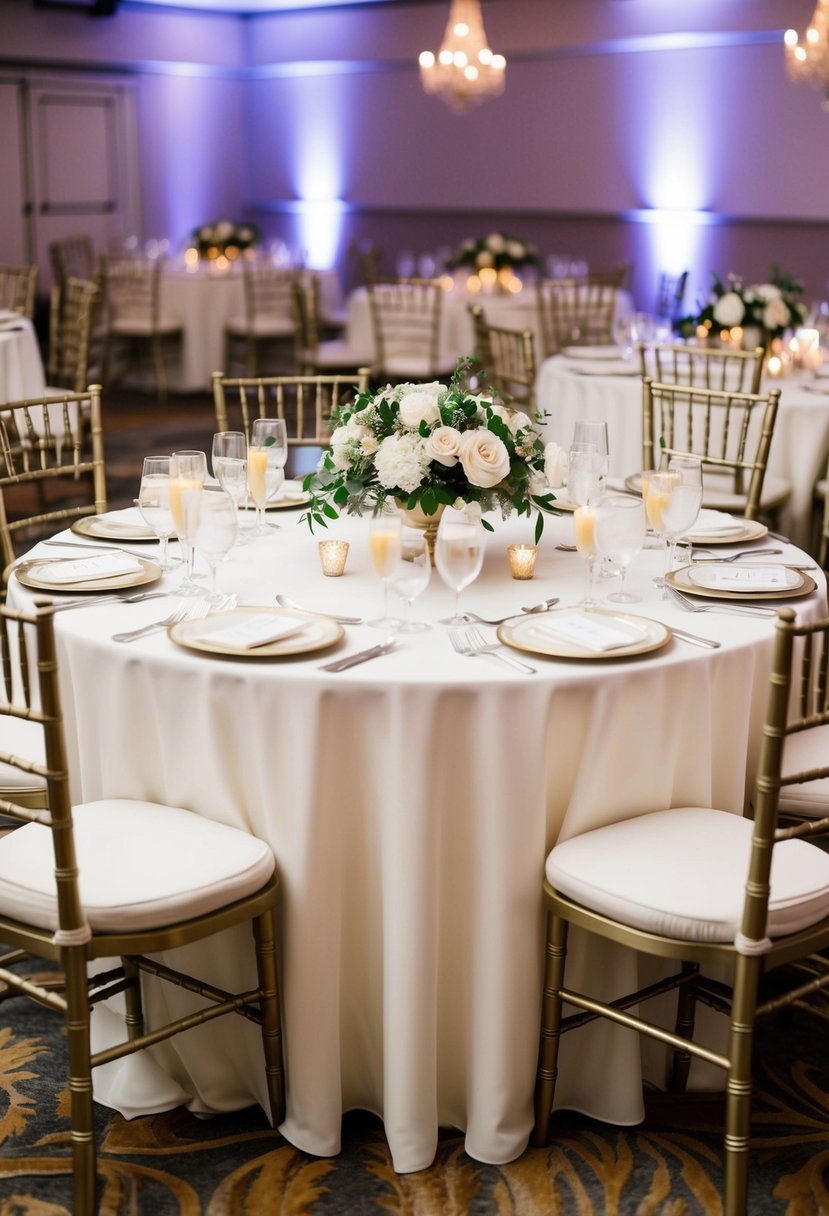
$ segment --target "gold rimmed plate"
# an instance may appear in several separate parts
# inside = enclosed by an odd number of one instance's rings
[[[14,567],[14,572],[19,582],[28,588],[56,593],[75,594],[89,592],[114,591],[136,587],[157,581],[162,576],[162,569],[156,562],[141,558],[134,559],[140,565],[140,569],[108,577],[92,578],[69,582],[57,582],[39,577],[38,573],[43,567],[59,565],[63,559],[46,558],[28,560]],[[78,559],[64,559],[68,562]]]
[[[768,527],[758,521],[736,519],[740,526],[736,531],[708,533],[696,532],[682,539],[691,542],[694,546],[733,545],[740,545],[766,537],[768,533]]]
[[[125,542],[158,542],[158,538],[134,510],[108,512],[98,515],[84,516],[74,521],[71,526],[71,531],[76,534],[97,539]]]
[[[172,641],[183,648],[216,656],[248,659],[288,657],[310,653],[331,647],[344,636],[344,628],[332,618],[293,610],[286,612],[268,607],[245,606],[197,620],[184,620],[168,627],[167,633]],[[254,617],[264,615],[276,619],[292,620],[305,617],[307,623],[304,627],[281,638],[258,646],[240,646],[227,644],[220,636],[228,627],[248,622]]]
[[[739,589],[733,590],[725,587],[703,586],[691,577],[692,570],[699,579],[700,565],[682,567],[667,574],[666,580],[669,585],[686,594],[706,598],[723,599],[746,602],[798,598],[811,594],[816,588],[816,583],[809,575],[800,570],[790,567],[784,567],[787,572],[787,587],[752,591]],[[705,580],[712,584],[717,576],[711,572],[716,568],[722,571],[733,571],[733,566],[727,563],[706,562],[705,571],[709,577]],[[755,568],[762,571],[763,567],[758,564]]]
[[[599,609],[564,608],[553,610],[543,615],[515,618],[500,625],[496,632],[501,642],[516,649],[535,654],[558,658],[599,661],[642,655],[656,651],[665,646],[672,636],[669,627],[657,620],[632,614]],[[597,629],[596,641],[601,641],[603,632],[607,632],[608,649],[596,649],[578,640],[574,634],[568,635],[574,624],[583,627],[585,619]],[[556,632],[556,626],[560,621],[563,626],[561,634]]]

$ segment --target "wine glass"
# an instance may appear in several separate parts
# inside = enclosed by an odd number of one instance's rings
[[[609,560],[621,573],[621,589],[608,594],[608,600],[621,603],[636,603],[641,597],[630,592],[625,584],[627,570],[633,559],[643,549],[646,525],[644,504],[642,500],[628,495],[608,494],[599,499],[595,509],[594,541],[599,557]]]
[[[417,530],[404,528],[402,532],[402,560],[396,565],[391,576],[391,585],[407,606],[405,618],[399,626],[399,631],[409,633],[424,632],[432,627],[426,623],[411,620],[412,603],[428,586],[431,576],[431,559],[428,542],[425,534]]]
[[[461,625],[467,623],[460,611],[459,600],[460,592],[476,579],[482,568],[485,547],[483,532],[479,525],[465,519],[449,518],[445,513],[439,525],[435,548],[435,564],[442,579],[455,593],[454,614],[449,618],[442,619],[440,623],[448,625]]]
[[[388,602],[389,585],[402,558],[402,520],[398,511],[390,504],[384,502],[369,522],[369,552],[373,567],[382,580],[384,587],[384,606],[382,616],[366,623],[373,627],[396,630],[402,622],[390,616]]]
[[[275,496],[284,479],[284,467],[287,457],[287,433],[284,419],[274,418],[258,418],[254,420],[247,457],[248,489],[256,510],[256,535],[261,537],[266,534],[265,509],[267,501]]]
[[[170,506],[170,456],[144,458],[138,497],[135,501],[143,520],[159,540],[160,546],[158,563],[163,570],[168,570],[173,563],[168,559],[168,539],[176,530]]]
[[[246,501],[248,492],[247,483],[247,442],[243,433],[234,431],[216,432],[213,437],[212,452],[212,464],[213,474],[225,492],[230,496],[238,511]],[[240,535],[241,527],[237,531],[237,543],[244,543]]]
[[[204,589],[194,580],[194,565],[195,555],[193,543],[198,521],[200,504],[207,471],[206,457],[203,451],[184,450],[172,454],[170,461],[169,498],[171,511],[185,564],[185,577],[177,590],[179,594],[201,594]]]
[[[601,459],[602,469],[602,477],[606,480],[609,470],[609,454],[607,422],[603,420],[589,419],[580,419],[575,422],[573,438],[571,447],[577,447],[585,444],[594,445]]]
[[[576,506],[583,506],[603,493],[605,482],[605,460],[595,443],[579,442],[572,445],[568,454],[567,495],[569,501]]]
[[[666,545],[664,577],[674,568],[677,539],[692,528],[698,517],[702,500],[702,477],[701,462],[699,458],[688,456],[673,456],[668,460],[667,469],[656,472],[648,471],[645,505],[649,521],[656,532],[665,538]],[[663,587],[663,598],[667,597],[667,592]]]
[[[220,489],[202,493],[194,539],[194,545],[207,564],[210,572],[209,590],[205,599],[212,607],[223,602],[224,597],[217,592],[217,566],[230,550],[235,542],[238,526],[237,506],[233,499],[226,491]]]

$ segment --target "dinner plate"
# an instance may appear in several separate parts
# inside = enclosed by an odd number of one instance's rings
[[[709,547],[715,545],[737,545],[761,539],[768,534],[768,527],[762,523],[739,516],[732,516],[734,523],[733,529],[718,529],[712,532],[694,531],[693,535],[682,537],[683,542],[691,542],[696,547]],[[641,473],[635,473],[625,478],[624,485],[631,492],[641,495]],[[718,511],[717,514],[727,514]]]
[[[267,501],[265,511],[293,509],[306,505],[311,499],[311,495],[301,489],[301,483],[295,483],[296,487],[286,491],[287,482],[274,499]],[[248,509],[254,509],[254,503],[249,498],[247,503]]]
[[[767,592],[775,593],[782,590],[790,590],[800,585],[799,571],[779,564],[753,563],[740,564],[721,562],[708,562],[701,566],[693,565],[689,570],[688,576],[695,586],[709,590],[725,590],[740,594],[748,591],[752,593]]]
[[[808,574],[790,567],[785,568],[790,572],[792,585],[783,589],[758,591],[734,591],[722,588],[704,587],[695,582],[691,575],[692,571],[705,570],[711,571],[711,567],[728,568],[727,563],[717,563],[707,562],[704,567],[696,566],[685,566],[668,573],[666,580],[668,584],[687,594],[705,597],[749,602],[759,600],[798,598],[812,593],[816,588],[816,583]]]
[[[603,610],[587,610],[575,608],[553,609],[544,615],[544,621],[534,615],[512,619],[499,626],[496,633],[500,641],[516,649],[536,654],[554,657],[583,660],[607,660],[645,654],[659,649],[671,639],[670,628],[657,620],[632,614]],[[621,636],[629,635],[630,641],[605,650],[596,650],[565,636],[556,636],[553,630],[557,618],[566,623],[578,622],[584,618],[593,618],[598,628],[605,626]]]
[[[84,516],[74,521],[71,526],[71,531],[82,536],[119,541],[142,542],[157,542],[158,538],[133,508],[124,510],[108,512],[100,515]]]
[[[167,632],[172,641],[183,648],[220,656],[252,659],[285,657],[309,653],[330,647],[345,635],[342,625],[328,617],[292,610],[288,612],[271,608],[247,606],[199,619],[185,620],[169,626]],[[307,617],[307,625],[299,632],[259,646],[245,647],[228,645],[219,638],[212,640],[211,636],[236,623],[242,624],[255,616],[266,614],[270,617],[286,618]]]
[[[591,361],[602,360],[621,361],[622,355],[619,347],[614,345],[590,345],[581,346],[577,345],[564,347],[561,353],[566,357],[573,359],[582,359]]]
[[[51,593],[66,593],[71,594],[126,589],[150,583],[159,579],[162,574],[161,567],[155,562],[142,558],[134,559],[140,564],[141,569],[124,575],[64,583],[57,583],[38,578],[37,569],[49,565],[57,565],[61,560],[74,561],[78,559],[66,559],[43,558],[27,560],[14,567],[14,572],[21,585],[34,589],[47,591]]]

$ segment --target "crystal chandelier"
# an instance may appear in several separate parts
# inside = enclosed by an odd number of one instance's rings
[[[817,0],[817,4],[802,43],[795,29],[787,30],[784,37],[787,67],[790,77],[797,82],[806,80],[823,91],[822,108],[829,110],[829,0]]]
[[[426,92],[439,94],[456,110],[461,111],[487,98],[503,93],[506,61],[503,55],[493,53],[488,45],[478,0],[452,0],[449,17],[439,52],[423,51],[419,57],[421,81]]]

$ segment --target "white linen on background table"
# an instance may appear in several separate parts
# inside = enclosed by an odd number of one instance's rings
[[[0,329],[0,403],[44,396],[45,388],[44,370],[34,326],[28,318],[17,316],[12,327]]]
[[[392,654],[342,674],[322,673],[320,664],[382,639],[375,629],[351,626],[340,650],[280,661],[223,660],[186,652],[160,633],[124,647],[110,641],[111,632],[159,618],[159,603],[80,609],[55,617],[75,800],[129,796],[173,803],[254,832],[274,847],[283,888],[280,933],[288,1105],[282,1132],[297,1147],[323,1156],[339,1151],[342,1112],[361,1107],[382,1116],[397,1171],[424,1169],[434,1159],[439,1125],[461,1127],[472,1158],[504,1163],[524,1151],[531,1125],[543,954],[541,886],[545,856],[556,840],[663,805],[691,803],[741,813],[757,762],[756,734],[765,706],[774,621],[723,616],[693,617],[695,631],[723,641],[722,650],[702,650],[676,642],[645,658],[575,662],[532,656],[539,673],[529,678],[484,658],[474,661],[454,653],[437,618],[447,615],[453,597],[436,574],[413,614],[434,623],[430,632],[404,638]],[[185,1103],[196,1111],[233,1109],[266,1098],[257,1029],[237,1021],[211,1023],[152,1051],[96,1070],[95,1097],[131,1116]],[[281,591],[305,607],[374,616],[382,603],[381,583],[371,571],[365,521],[342,519],[327,533],[351,541],[346,575],[335,580],[321,576],[316,542],[295,513],[279,513],[280,530],[234,552],[219,570],[219,589],[237,591],[241,603],[268,603]],[[613,1122],[634,1123],[643,1117],[640,1052],[633,1037],[608,1024],[577,1031],[582,1043],[564,1058],[556,1102]],[[572,541],[572,517],[548,521],[532,583],[508,578],[506,544],[532,539],[528,521],[496,522],[481,578],[463,593],[462,603],[484,615],[500,615],[555,594],[571,605],[584,591],[582,558],[555,551],[555,540]],[[603,977],[607,996],[637,984],[636,955],[573,935],[570,964]],[[229,933],[226,948],[192,947],[187,953],[214,983],[254,982],[248,937]],[[630,610],[687,627],[689,616],[658,597],[652,581],[662,554],[648,551],[635,563],[628,580],[648,598]],[[196,1003],[190,994],[174,989],[160,1009],[156,983],[146,984],[148,1023]],[[794,604],[806,619],[825,611],[825,584],[819,573],[820,594]],[[108,1010],[93,1017],[96,1050],[111,1034]],[[12,581],[13,604],[28,596]]]

